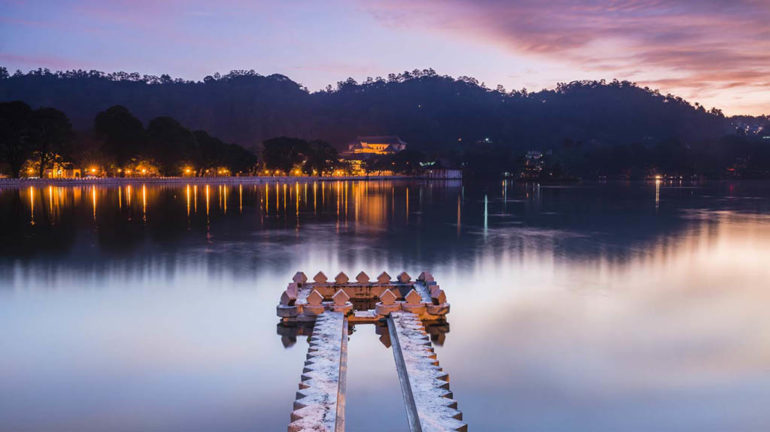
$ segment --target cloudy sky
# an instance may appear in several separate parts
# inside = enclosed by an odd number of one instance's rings
[[[199,80],[205,75],[237,69],[253,69],[262,74],[281,73],[315,90],[351,76],[358,80],[399,71],[433,67],[440,74],[473,76],[490,86],[534,90],[554,87],[557,82],[585,79],[626,79],[681,96],[709,107],[717,106],[729,114],[770,114],[770,0],[328,0],[217,0],[0,0],[0,64],[11,70],[44,67],[56,70],[77,68],[161,74]]]

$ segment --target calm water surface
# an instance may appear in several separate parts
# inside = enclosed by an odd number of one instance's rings
[[[336,182],[280,185],[207,186],[35,187],[0,189],[0,431],[285,431],[308,342],[301,336],[295,343],[277,334],[275,307],[282,290],[296,270],[379,274],[431,270],[451,301],[450,331],[437,351],[468,424],[475,431],[770,431],[770,183],[728,182],[696,185],[606,184],[560,187],[407,182]],[[358,326],[351,337],[348,382],[348,431],[403,431],[407,427],[391,353],[379,341],[373,326]]]

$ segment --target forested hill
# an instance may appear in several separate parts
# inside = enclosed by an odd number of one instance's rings
[[[79,131],[90,128],[96,113],[116,104],[123,105],[145,122],[157,116],[170,115],[190,129],[202,129],[222,138],[252,148],[265,139],[281,136],[326,140],[340,146],[359,135],[398,135],[418,149],[426,151],[448,150],[486,138],[519,149],[557,147],[566,143],[605,144],[652,143],[673,140],[686,144],[715,139],[734,131],[734,125],[717,110],[708,110],[671,95],[666,95],[626,82],[576,82],[559,85],[556,89],[535,92],[489,89],[471,78],[439,76],[431,70],[409,72],[359,83],[349,79],[323,91],[312,93],[283,75],[262,76],[251,71],[235,71],[223,76],[208,76],[197,82],[136,74],[75,71],[53,73],[45,70],[9,75],[3,68],[0,72],[0,101],[22,100],[33,106],[51,106],[64,111]]]

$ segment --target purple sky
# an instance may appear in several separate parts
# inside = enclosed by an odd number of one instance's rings
[[[684,97],[691,101],[721,108],[728,114],[770,114],[770,0],[422,0],[282,0],[221,0],[217,1],[183,0],[2,0],[0,7],[0,63],[10,70],[43,67],[54,69],[76,68],[161,74],[199,80],[205,75],[237,69],[253,69],[262,74],[281,73],[315,90],[351,76],[357,79],[432,66],[439,74],[474,76],[491,87],[501,84],[507,88],[535,90],[554,87],[557,82],[581,79],[626,79]]]

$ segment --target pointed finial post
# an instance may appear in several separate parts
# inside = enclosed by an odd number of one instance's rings
[[[321,271],[320,271],[314,276],[313,280],[317,283],[326,283],[328,280],[327,276]]]
[[[335,283],[338,284],[344,284],[348,283],[349,279],[349,278],[344,272],[340,272],[335,278]]]

